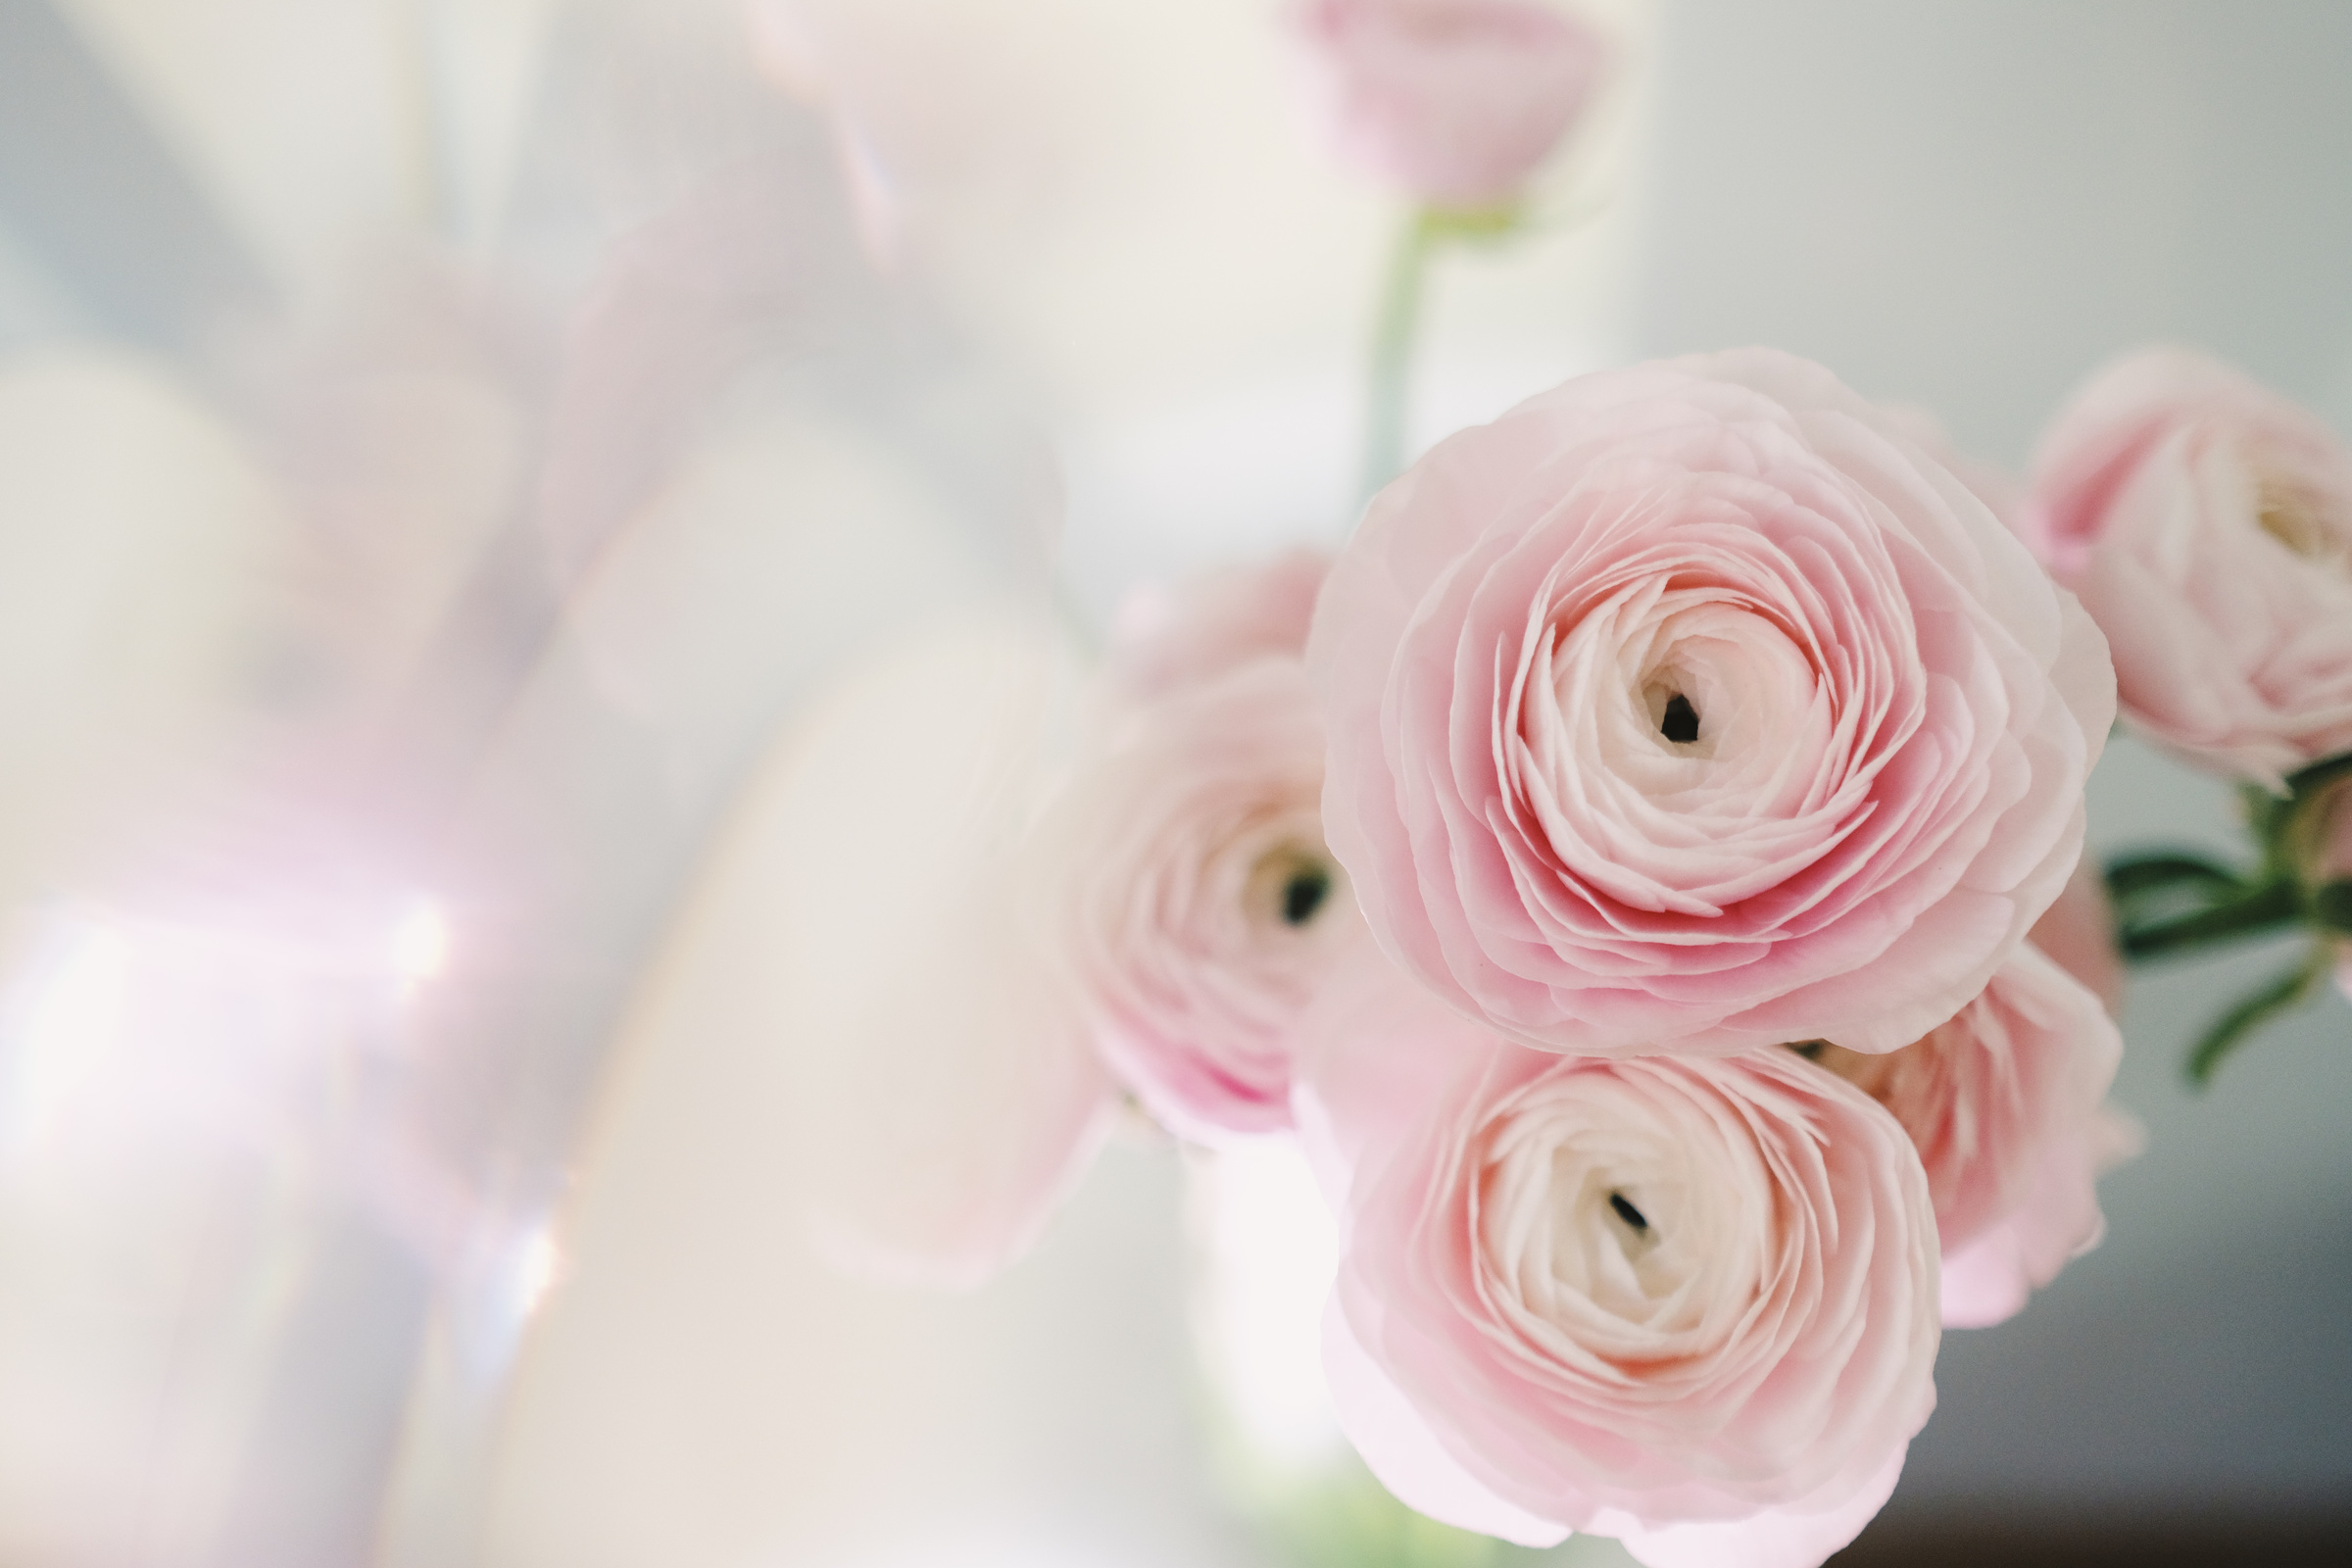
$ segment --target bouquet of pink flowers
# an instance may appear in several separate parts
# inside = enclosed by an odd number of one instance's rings
[[[1137,597],[1103,651],[1064,777],[1025,831],[1009,905],[1030,979],[1064,1023],[1023,1068],[1061,1085],[1100,1070],[1097,1115],[1063,1117],[1041,1180],[997,1213],[988,1266],[1027,1236],[1120,1097],[1194,1143],[1294,1138],[1311,1162],[1340,1242],[1322,1358],[1339,1425],[1394,1495],[1439,1521],[1536,1546],[1581,1532],[1617,1538],[1643,1563],[1809,1568],[1848,1542],[1885,1502],[1931,1409],[1940,1330],[2001,1322],[2103,1233],[2094,1178],[2134,1148],[2135,1126],[2106,1102],[2119,1064],[2122,961],[2303,924],[2312,957],[2220,1021],[2191,1065],[2201,1075],[2260,1018],[2314,990],[2352,922],[2352,459],[2311,419],[2222,368],[2177,353],[2143,354],[2102,372],[2056,417],[2023,498],[1955,456],[1918,416],[1873,406],[1813,363],[1756,348],[1584,375],[1445,440],[1378,491],[1348,541]],[[1369,470],[1390,479],[1420,271],[1438,242],[1509,233],[1526,173],[1574,122],[1606,51],[1557,11],[1497,0],[1326,0],[1298,11],[1342,148],[1417,198],[1376,347]],[[2262,862],[2251,872],[2170,852],[2084,862],[2084,787],[2119,712],[2184,760],[2244,780]]]

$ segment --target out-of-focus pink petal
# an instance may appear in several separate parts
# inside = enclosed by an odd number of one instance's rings
[[[1535,1516],[1510,1504],[1472,1477],[1437,1439],[1425,1417],[1412,1407],[1379,1364],[1364,1350],[1335,1299],[1323,1316],[1323,1354],[1325,1374],[1339,1421],[1369,1469],[1401,1502],[1438,1521],[1538,1549],[1556,1544],[1571,1534],[1566,1526]]]
[[[2121,1017],[2127,973],[2116,939],[2113,909],[2096,859],[2085,854],[2055,902],[2028,934],[2032,943],[2077,980],[2097,995],[2111,1016]]]
[[[1654,1530],[1628,1530],[1620,1538],[1631,1555],[1650,1568],[1813,1568],[1852,1542],[1883,1507],[1898,1482],[1907,1451],[1907,1444],[1883,1462],[1873,1476],[1857,1490],[1840,1490],[1837,1499],[1815,1510],[1800,1503],[1768,1509],[1745,1519],[1728,1523],[1683,1525]]]
[[[2312,415],[2216,361],[2178,349],[2152,349],[2126,356],[2096,371],[2052,418],[2036,459],[2025,532],[2110,637],[2124,717],[2163,747],[2208,770],[2276,787],[2298,765],[2352,749],[2352,454]]]
[[[1294,7],[1294,27],[1305,46],[1313,91],[1340,153],[1369,172],[1427,204],[1471,210],[1508,201],[1581,118],[1604,76],[1609,50],[1597,32],[1572,13],[1529,0],[1309,0]]]
[[[1299,660],[1303,655],[1316,600],[1331,564],[1329,554],[1299,547],[1265,563],[1223,568],[1184,582],[1140,588],[1121,606],[1106,655],[1107,678],[1114,694],[1126,701],[1146,701],[1217,676],[1247,662],[1265,658]]]

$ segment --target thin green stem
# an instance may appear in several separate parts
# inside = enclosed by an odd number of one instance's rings
[[[1392,479],[1403,466],[1413,351],[1429,260],[1444,223],[1438,214],[1424,208],[1415,212],[1397,237],[1384,281],[1372,346],[1366,415],[1366,439],[1362,474],[1362,497],[1367,501]]]
[[[2250,938],[2300,922],[2304,914],[2301,893],[2293,881],[2281,879],[2258,886],[2236,898],[2168,919],[2141,924],[2127,919],[2119,933],[2119,945],[2127,959],[2141,961],[2229,941]]]
[[[2234,1004],[2194,1044],[2184,1068],[2193,1087],[2206,1087],[2220,1063],[2264,1023],[2315,994],[2330,967],[2330,951],[2326,943],[2315,942],[2300,961]]]

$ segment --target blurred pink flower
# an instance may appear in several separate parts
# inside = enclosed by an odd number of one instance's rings
[[[2082,848],[2084,780],[2112,717],[2112,678],[2099,633],[1964,485],[1816,365],[1751,349],[1586,376],[1447,440],[1377,498],[1323,592],[1307,656],[1331,730],[1326,832],[1383,947],[1453,1006],[1540,1049],[1587,1054],[1721,1054],[1816,1036],[1872,1054],[1907,1046],[1973,999],[2059,892]]]
[[[1316,90],[1336,143],[1347,158],[1432,206],[1466,211],[1507,202],[1577,122],[1600,81],[1609,52],[1599,35],[1570,13],[1529,0],[1310,0],[1295,10],[1296,25],[1306,44]]]
[[[1105,1061],[1163,1124],[1197,1139],[1288,1127],[1293,1030],[1341,952],[1364,936],[1346,879],[1325,850],[1320,821],[1324,733],[1298,654],[1326,558],[1300,551],[1262,566],[1227,569],[1132,607],[1105,663],[1099,735],[1038,830],[1045,946],[1067,971]]]
[[[1298,660],[1303,655],[1317,596],[1332,564],[1329,553],[1301,546],[1265,563],[1223,567],[1174,585],[1151,585],[1137,591],[1121,606],[1105,661],[1110,685],[1123,699],[1143,702],[1223,673],[1255,658]]]
[[[2101,369],[2071,397],[2043,437],[2022,528],[2056,575],[2079,594],[2113,645],[2122,713],[2153,739],[2201,767],[2276,787],[2297,765],[2352,749],[2352,455],[2311,415],[2220,363],[2183,351],[2160,348],[2131,355]]]
[[[1442,1009],[1407,979],[1363,965],[1316,1015],[1301,1058],[1300,1126],[1341,1213],[1345,1249],[1326,1324],[1326,1364],[1340,1420],[1377,1476],[1407,1504],[1449,1523],[1540,1546],[1575,1531],[1619,1537],[1645,1563],[1723,1561],[1808,1568],[1847,1542],[1886,1499],[1908,1443],[1934,1407],[1933,1363],[1938,1341],[1935,1222],[1922,1165],[1898,1122],[1852,1087],[1778,1049],[1735,1058],[1579,1059],[1527,1051]]]
[[[2073,977],[2097,995],[2109,1015],[2121,1019],[2128,974],[2117,941],[2112,906],[2096,858],[2085,853],[2054,903],[2030,931],[2030,941]]]
[[[1886,1105],[1910,1135],[1926,1168],[1944,1259],[1943,1315],[1947,1326],[1981,1327],[2010,1317],[2073,1256],[2094,1246],[2104,1231],[2093,1181],[2108,1162],[2103,1102],[2122,1056],[2121,1035],[2097,997],[2030,944],[2019,949],[1975,1001],[1918,1042],[1896,1053],[1866,1056],[1818,1041],[1803,1052]]]

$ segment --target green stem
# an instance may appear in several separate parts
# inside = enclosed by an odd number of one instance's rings
[[[2127,920],[2119,934],[2119,945],[2127,958],[2140,960],[2221,942],[2257,936],[2299,921],[2303,913],[2302,898],[2294,882],[2280,879],[2261,886],[2236,899],[2160,922],[2134,924]]]
[[[1426,208],[1413,213],[1395,245],[1383,286],[1373,341],[1368,388],[1362,492],[1366,502],[1400,471],[1403,464],[1412,353],[1421,307],[1428,262],[1443,223],[1438,214]]]
[[[2315,943],[2305,958],[2233,1005],[2194,1045],[2184,1067],[2192,1085],[2201,1088],[2208,1084],[2221,1061],[2267,1020],[2302,1002],[2316,990],[2330,967],[2328,948],[2323,943]]]

